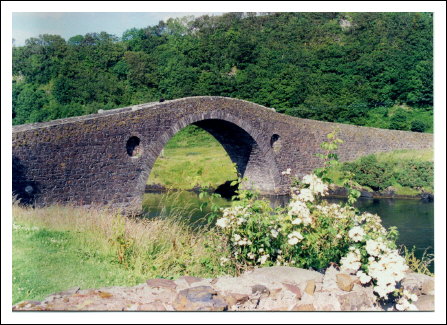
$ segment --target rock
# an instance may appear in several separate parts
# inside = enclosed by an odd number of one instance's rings
[[[244,273],[241,277],[241,279],[249,279],[258,283],[285,282],[294,284],[298,284],[312,279],[316,282],[321,282],[323,279],[323,275],[319,272],[308,270],[292,267],[277,266],[273,267],[258,268],[253,270],[254,271]]]
[[[176,284],[173,280],[171,280],[158,278],[156,279],[151,279],[146,281],[147,285],[151,287],[158,288],[164,288],[175,289],[177,285]]]
[[[420,311],[434,311],[434,296],[432,295],[421,295],[423,296],[419,296],[418,299],[414,304],[418,309]]]
[[[184,280],[190,285],[197,282],[200,282],[204,279],[200,278],[191,276],[183,276],[178,279],[182,279]]]
[[[336,275],[340,273],[340,272],[333,267],[329,267],[326,271],[324,276],[321,290],[324,291],[330,291],[338,289]]]
[[[341,307],[336,295],[333,294],[329,292],[315,292],[314,297],[314,305],[317,311],[341,311]]]
[[[228,305],[228,307],[231,307],[238,304],[240,305],[245,303],[245,302],[249,300],[249,295],[245,294],[233,293],[227,293],[224,298],[226,301]]]
[[[340,273],[341,274],[336,274],[336,281],[337,285],[341,290],[349,292],[351,291],[354,285],[354,284],[357,280],[357,278],[351,276],[346,274]]]
[[[427,277],[422,284],[421,290],[421,294],[426,295],[434,295],[434,279],[431,277]]]
[[[373,193],[366,191],[363,190],[359,192],[361,192],[361,197],[368,198],[373,198]]]
[[[315,284],[315,280],[309,280],[306,282],[306,286],[304,291],[309,295],[313,295],[315,291],[316,286]]]
[[[373,302],[369,299],[368,295],[364,293],[355,292],[351,292],[340,296],[338,298],[342,311],[364,311],[375,310],[375,306]]]
[[[137,310],[142,311],[166,311],[166,307],[159,301],[154,301],[154,302],[142,304],[138,306]]]
[[[296,294],[295,295],[297,299],[301,299],[302,295],[301,291],[297,286],[290,284],[286,283],[282,283],[283,286],[288,290],[294,294]]]
[[[177,296],[172,305],[176,311],[223,311],[228,309],[228,304],[212,287],[208,286],[199,286],[180,291]]]
[[[290,310],[293,311],[316,311],[316,310],[313,304],[303,304],[301,305],[296,305]]]
[[[401,286],[405,289],[409,291],[418,295],[425,294],[433,294],[434,288],[434,278],[427,275],[412,272],[407,274],[401,282]]]

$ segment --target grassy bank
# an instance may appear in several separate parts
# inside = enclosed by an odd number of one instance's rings
[[[175,278],[184,275],[211,277],[227,273],[231,274],[232,269],[220,267],[220,259],[224,254],[224,249],[218,237],[207,229],[192,229],[176,215],[147,220],[119,217],[117,215],[97,210],[56,206],[38,209],[25,208],[13,206],[14,225],[12,234],[13,242],[13,303],[29,299],[41,299],[50,294],[78,286],[82,289],[106,286],[133,285],[154,277]]]
[[[178,133],[170,140],[157,160],[151,173],[148,180],[148,184],[159,184],[178,189],[190,189],[197,185],[201,187],[216,187],[224,183],[228,180],[232,180],[237,179],[237,174],[232,162],[225,150],[215,138],[205,131],[199,128],[193,126],[189,126]]]
[[[341,164],[330,169],[330,177],[335,180],[335,184],[341,186],[341,176],[344,171],[349,171],[354,173],[354,180],[360,185],[369,191],[378,190],[383,190],[390,187],[399,195],[416,195],[422,192],[426,192],[433,193],[433,149],[424,149],[420,150],[399,150],[391,152],[381,153],[360,158],[354,161]]]

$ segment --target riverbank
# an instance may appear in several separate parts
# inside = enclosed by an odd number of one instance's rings
[[[179,188],[169,188],[161,184],[146,184],[145,193],[164,193],[185,191],[190,192],[199,193],[203,191],[210,193],[217,193],[226,198],[230,198],[235,194],[234,190],[237,188],[231,188],[227,183],[217,187],[204,187],[196,186],[192,188],[183,189]],[[367,189],[359,188],[361,193],[360,198],[383,199],[406,199],[421,200],[427,202],[434,202],[434,194],[429,192],[422,191],[416,194],[411,195],[405,194],[399,194],[395,189],[391,188],[384,191],[368,191]],[[326,198],[347,198],[347,192],[346,188],[332,184],[329,188]]]
[[[157,278],[148,280],[144,283],[131,287],[110,287],[82,290],[78,287],[50,295],[41,301],[24,301],[13,306],[13,310],[54,311],[397,311],[393,305],[378,302],[371,286],[363,286],[357,276],[330,267],[323,273],[298,268],[281,266],[277,267],[258,268],[236,277],[224,276],[216,278],[202,278],[190,276],[183,276],[175,280]],[[408,272],[402,282],[402,288],[416,295],[417,299],[414,303],[418,311],[434,311],[434,277]]]

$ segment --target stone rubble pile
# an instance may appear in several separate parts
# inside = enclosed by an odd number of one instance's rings
[[[48,296],[44,301],[25,301],[13,306],[13,310],[106,311],[384,311],[390,307],[377,305],[372,286],[363,287],[357,277],[339,271],[332,267],[323,274],[313,271],[290,267],[257,268],[238,277],[225,276],[213,279],[208,279],[186,276],[175,280],[159,279],[152,279],[143,284],[132,287],[113,287],[85,290],[74,289]],[[402,282],[403,287],[418,295],[418,301],[414,304],[422,311],[434,311],[434,279],[428,276],[409,272]]]

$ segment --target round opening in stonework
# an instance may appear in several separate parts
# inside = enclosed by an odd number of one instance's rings
[[[140,145],[140,140],[137,136],[133,136],[129,138],[126,144],[126,148],[127,152],[128,155],[133,158],[137,158],[141,156],[142,152],[142,148]]]
[[[280,151],[281,147],[281,143],[280,136],[278,134],[274,134],[271,136],[270,143],[271,147],[272,147],[274,152],[276,153]]]

